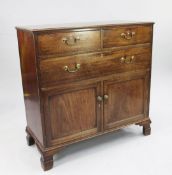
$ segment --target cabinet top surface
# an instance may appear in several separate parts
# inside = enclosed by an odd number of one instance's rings
[[[137,24],[137,25],[141,24],[139,25],[149,24],[153,24],[153,22],[143,22],[127,21],[107,21],[105,22],[102,21],[98,22],[93,22],[77,23],[68,23],[60,24],[50,25],[52,24],[48,25],[43,25],[27,26],[18,26],[15,28],[20,30],[37,31],[49,30],[62,29],[74,29],[81,28],[79,29],[84,28],[93,28],[105,26],[107,27],[120,25],[132,25]]]

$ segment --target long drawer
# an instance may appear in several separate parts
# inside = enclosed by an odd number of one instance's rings
[[[93,54],[83,54],[71,56],[61,57],[50,59],[40,61],[40,66],[41,84],[44,86],[58,83],[59,82],[68,82],[81,80],[90,78],[97,77],[114,73],[119,73],[129,71],[141,70],[149,68],[151,63],[151,48],[144,46],[144,47],[125,49],[120,50],[113,52],[108,52]]]

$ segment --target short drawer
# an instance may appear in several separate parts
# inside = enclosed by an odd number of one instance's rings
[[[73,53],[83,51],[92,51],[99,50],[100,48],[101,43],[100,40],[100,31],[98,30],[92,31],[85,31],[69,32],[71,31],[63,32],[55,32],[45,33],[41,33],[37,35],[37,39],[38,55],[41,56],[53,55],[60,54]]]
[[[129,71],[141,70],[149,68],[151,63],[151,48],[147,47],[144,47],[140,48],[125,49],[118,51],[114,52],[110,52],[95,54],[86,54],[71,56],[69,56],[61,58],[57,58],[49,60],[41,60],[40,65],[41,84],[44,86],[54,84],[61,82],[68,82],[75,81],[92,78],[110,74],[115,73],[117,73]]]
[[[104,29],[103,34],[103,46],[104,48],[113,47],[117,47],[122,46],[139,44],[146,43],[151,43],[152,39],[152,26],[148,25],[149,26],[127,26],[110,28]]]

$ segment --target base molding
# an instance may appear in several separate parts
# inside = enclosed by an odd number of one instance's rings
[[[28,126],[27,128],[26,126],[26,130],[27,136],[26,135],[27,143],[30,146],[34,144],[35,143],[39,152],[40,152],[41,156],[41,158],[40,159],[43,170],[46,171],[52,168],[53,166],[53,155],[57,154],[60,150],[64,149],[67,145],[69,145],[73,143],[80,142],[78,141],[69,143],[63,144],[65,145],[54,146],[46,148],[39,142],[33,133]],[[123,128],[127,126],[133,124],[135,124],[143,127],[143,134],[146,136],[151,134],[151,128],[150,126],[151,122],[150,118],[145,118],[137,122],[128,124],[128,125],[119,127],[118,128],[114,128],[114,130],[110,130],[102,133],[99,133],[96,135],[94,137],[108,133],[113,132],[116,130],[122,129]],[[89,138],[85,138],[85,140],[89,139]],[[89,137],[91,138],[93,137]]]

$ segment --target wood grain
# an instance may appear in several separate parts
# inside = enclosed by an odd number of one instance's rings
[[[92,29],[96,28],[107,27],[105,28],[117,26],[119,27],[121,26],[125,26],[138,25],[136,26],[142,25],[140,26],[147,25],[152,25],[155,23],[151,22],[146,22],[134,21],[116,20],[112,20],[114,21],[101,21],[89,22],[73,23],[69,23],[46,25],[42,25],[24,26],[20,26],[16,27],[17,30],[21,30],[33,32],[45,32],[55,30],[59,31],[72,30],[79,30],[84,29],[84,30],[88,28]]]
[[[130,25],[132,26],[115,27],[110,29],[110,28],[104,30],[103,33],[103,46],[104,48],[111,47],[116,47],[128,45],[132,45],[144,43],[150,43],[152,40],[152,26],[147,25],[143,26],[137,26]],[[135,34],[132,38],[128,40],[122,37],[121,34],[124,33],[126,34],[128,32],[135,32]]]
[[[125,72],[133,70],[142,70],[150,68],[151,60],[151,48],[149,47],[138,47],[140,48],[125,49],[113,52],[109,52],[96,54],[85,54],[63,57],[53,59],[43,60],[40,61],[40,67],[41,83],[43,87],[50,86],[57,84],[60,82],[70,82],[83,80],[101,76],[105,75],[109,75],[113,73],[118,73]],[[64,66],[68,66],[71,69],[75,69],[76,64],[80,64],[80,70],[74,73],[70,73],[64,70]],[[126,56],[131,58],[133,56],[135,57],[132,63],[131,64],[121,63],[121,58]]]
[[[105,129],[108,129],[112,127],[116,127],[118,125],[126,122],[126,120],[128,121],[133,118],[138,117],[144,118],[144,101],[146,100],[146,96],[144,96],[145,89],[144,88],[145,81],[144,77],[140,76],[142,77],[137,77],[137,79],[132,79],[130,76],[130,79],[126,80],[121,78],[119,82],[111,81],[110,80],[105,82],[104,85],[104,94],[108,95],[109,97],[108,99],[104,101],[104,125]]]
[[[39,89],[39,85],[37,71],[37,64],[35,56],[34,43],[34,41],[33,34],[29,32],[25,32],[18,30],[17,33],[18,38],[18,42],[20,58],[20,62],[22,78],[23,89],[24,99],[26,111],[27,127],[29,127],[36,136],[41,144],[44,144],[44,136],[42,127],[43,125],[41,115],[40,106]]]
[[[97,106],[97,96],[100,95],[100,83],[91,83],[83,85],[74,85],[70,88],[64,84],[61,89],[48,92],[45,92],[46,99],[45,103],[45,107],[47,112],[46,119],[48,121],[49,125],[47,129],[49,133],[49,144],[55,144],[68,141],[85,136],[97,133],[100,129],[101,125],[100,118],[100,110],[102,109]],[[51,127],[51,132],[49,131]]]
[[[38,54],[39,56],[52,55],[59,54],[76,52],[81,51],[95,51],[100,49],[100,31],[98,30],[94,31],[87,31],[69,32],[71,31],[63,32],[56,32],[42,33],[37,35],[37,40]],[[72,44],[69,44],[69,45],[62,40],[66,38],[70,43],[76,38],[79,38],[79,40],[77,40]]]
[[[88,129],[95,128],[97,124],[96,119],[97,121],[96,112],[96,98],[95,90],[93,89],[89,89],[87,90],[80,90],[64,94],[56,95],[52,97],[51,96],[49,100],[50,112],[50,117],[52,129],[52,139],[56,139],[70,135],[72,135],[79,132],[83,132]]]
[[[151,130],[150,125],[149,111],[150,89],[152,51],[153,23],[148,22],[144,23],[127,22],[123,23],[95,24],[88,26],[53,27],[38,28],[30,27],[17,27],[21,69],[26,112],[27,124],[26,130],[27,134],[27,140],[29,145],[36,144],[41,154],[41,163],[44,170],[50,170],[53,166],[53,155],[58,152],[66,146],[81,141],[119,129],[132,124],[137,124],[143,127],[143,135],[149,135]],[[67,71],[76,69],[76,64],[80,64],[80,68],[75,72],[69,72]],[[68,69],[63,68],[68,65]]]

